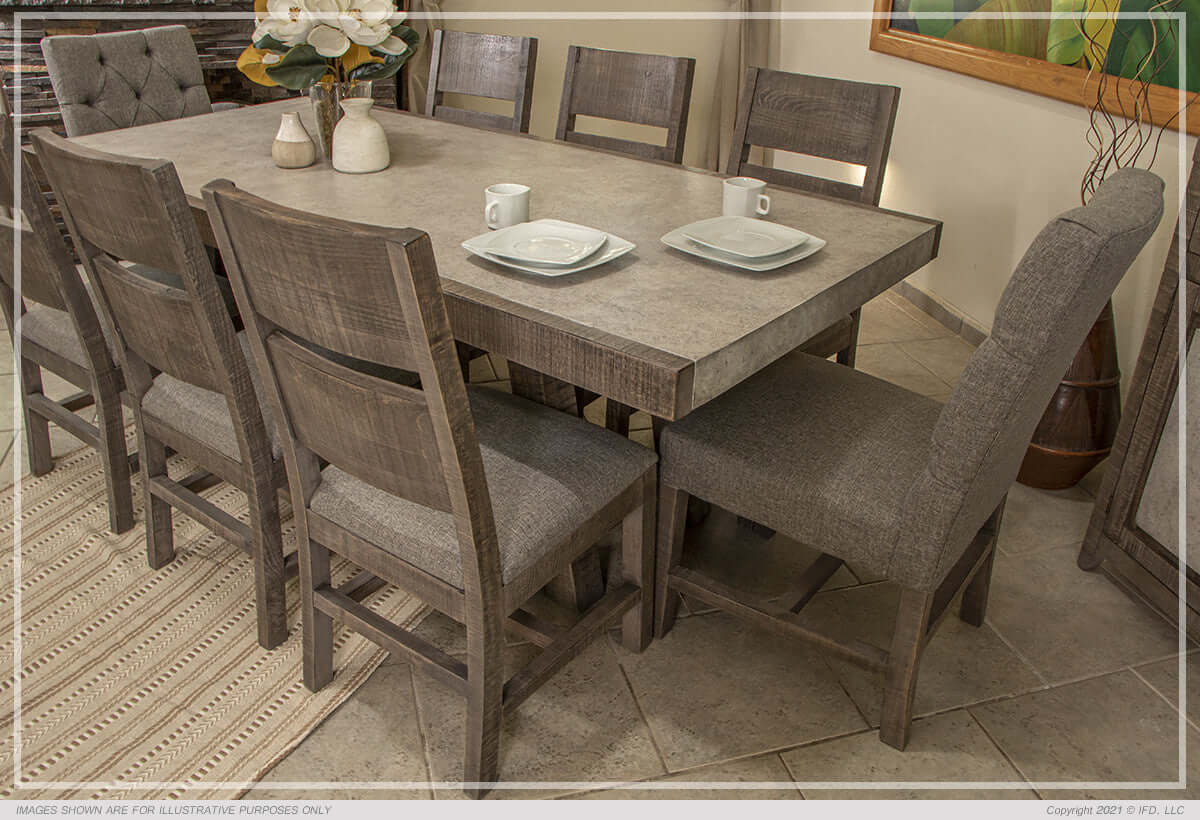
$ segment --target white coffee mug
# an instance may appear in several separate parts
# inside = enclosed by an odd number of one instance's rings
[[[529,221],[530,186],[508,183],[490,185],[485,191],[485,220],[490,229],[503,228]]]
[[[723,201],[722,214],[728,216],[738,216],[755,217],[768,215],[771,204],[770,197],[765,194],[766,185],[764,181],[748,177],[737,177],[724,180],[723,187]]]

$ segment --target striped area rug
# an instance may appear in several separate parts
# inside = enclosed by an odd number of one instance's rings
[[[0,751],[0,796],[12,799],[112,797],[140,799],[236,797],[299,744],[301,740],[360,686],[387,655],[367,640],[340,629],[337,633],[334,682],[316,695],[302,687],[298,587],[294,579],[287,588],[291,637],[270,653],[257,645],[250,558],[185,515],[175,513],[176,561],[156,572],[146,566],[140,487],[135,477],[135,512],[139,525],[119,537],[108,532],[101,461],[88,447],[59,458],[50,475],[22,480],[20,518],[21,572],[14,584],[15,488],[0,490]],[[400,625],[414,626],[428,610],[418,600],[390,587],[369,598],[369,606]],[[224,483],[203,493],[231,514],[245,517],[245,497]],[[285,552],[296,548],[290,521],[284,527]],[[19,654],[15,618],[18,587],[20,599]],[[181,458],[170,473],[182,476],[189,468]],[[352,568],[341,566],[335,582],[348,577]]]

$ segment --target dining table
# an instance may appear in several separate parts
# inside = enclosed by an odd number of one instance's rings
[[[169,160],[174,164],[205,241],[215,245],[200,193],[204,184],[226,178],[242,189],[285,206],[332,217],[390,227],[419,227],[431,237],[455,338],[504,358],[525,374],[538,374],[543,383],[522,379],[522,391],[554,404],[557,386],[570,385],[612,399],[666,422],[677,420],[751,376],[927,264],[937,255],[941,221],[818,195],[772,187],[769,219],[828,241],[814,256],[769,272],[749,271],[702,259],[666,246],[659,238],[682,225],[721,214],[723,178],[716,173],[529,136],[479,129],[385,108],[371,112],[387,133],[392,162],[386,170],[368,174],[339,174],[326,159],[302,169],[281,170],[272,162],[271,147],[283,113],[298,111],[310,134],[316,134],[309,100],[301,97],[74,138],[82,145],[122,155]],[[587,226],[636,243],[636,249],[617,260],[569,276],[545,277],[517,271],[470,254],[460,243],[485,232],[484,188],[505,181],[531,187],[530,219],[553,218]]]
[[[651,415],[656,431],[739,384],[930,262],[938,253],[941,221],[814,194],[772,187],[769,219],[827,241],[825,248],[805,259],[765,273],[740,269],[669,248],[661,238],[681,226],[721,214],[723,177],[712,172],[509,132],[489,131],[389,109],[372,111],[387,136],[392,161],[385,170],[367,174],[340,174],[326,158],[304,169],[281,169],[273,163],[271,147],[284,112],[298,112],[310,134],[317,134],[310,102],[301,97],[74,138],[82,145],[117,154],[173,162],[205,243],[216,245],[200,191],[210,180],[229,179],[242,189],[285,206],[330,217],[388,227],[423,229],[431,238],[454,336],[462,343],[506,358],[514,394],[577,414],[589,394],[602,396]],[[519,183],[531,187],[530,219],[551,218],[593,228],[637,245],[621,258],[568,276],[546,277],[515,270],[471,254],[461,244],[486,232],[484,189],[498,183]],[[595,549],[586,552],[546,590],[556,602],[583,612],[604,593],[601,562]]]

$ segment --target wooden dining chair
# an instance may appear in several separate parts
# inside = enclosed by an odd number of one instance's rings
[[[31,162],[24,154],[14,158],[14,125],[7,95],[0,89],[0,256],[0,300],[14,350],[20,336],[20,389],[30,473],[43,476],[54,468],[48,423],[55,424],[98,451],[104,468],[110,529],[117,534],[133,527],[132,493],[121,402],[122,378],[102,329],[90,295],[50,211]],[[41,371],[53,373],[81,390],[57,402],[44,394]],[[15,236],[21,239],[20,300],[16,299]],[[21,199],[19,212],[14,196],[14,161],[21,164]],[[78,415],[77,411],[94,405],[95,424]]]
[[[472,126],[523,133],[529,132],[538,42],[537,38],[490,34],[483,34],[437,29],[433,35],[426,109],[427,116]],[[449,106],[443,101],[446,93],[461,94],[513,102],[513,116],[508,116]]]
[[[277,492],[287,484],[278,440],[270,437],[262,415],[257,372],[249,365],[245,334],[237,334],[173,165],[168,161],[127,158],[92,150],[59,137],[44,127],[32,133],[33,144],[56,196],[101,310],[115,335],[122,370],[135,417],[147,522],[147,555],[151,568],[160,568],[173,560],[172,506],[179,509],[253,556],[259,644],[269,649],[286,640],[285,573]],[[167,447],[248,495],[249,526],[191,490],[192,478],[171,479],[167,472]]]
[[[946,405],[854,370],[813,356],[789,356],[665,429],[661,441],[661,510],[656,598],[658,635],[670,632],[680,592],[781,633],[815,643],[829,654],[885,674],[880,739],[902,750],[908,738],[921,651],[961,590],[961,619],[978,627],[984,619],[997,535],[1007,492],[1015,478],[1029,440],[1057,384],[1097,315],[1163,216],[1163,181],[1147,171],[1126,169],[1111,175],[1087,206],[1063,214],[1043,229],[1019,264],[997,307],[992,335],[974,353]],[[788,593],[772,602],[754,598],[680,561],[688,496],[692,494],[824,551]],[[890,650],[818,631],[802,610],[844,561],[901,587]]]
[[[600,49],[571,45],[568,52],[556,139],[645,158],[682,163],[695,66],[695,59]],[[579,115],[663,128],[666,132],[664,145],[593,134],[577,130],[576,119]]]
[[[78,136],[202,114],[237,106],[232,103],[212,103],[206,89],[203,71],[193,40],[186,26],[173,25],[146,29],[89,35],[56,35],[41,39],[41,49],[68,136]]]
[[[467,698],[464,789],[479,797],[498,779],[502,714],[513,710],[615,619],[622,619],[623,643],[638,652],[650,639],[656,458],[650,451],[571,416],[501,392],[464,385],[430,240],[425,233],[350,223],[279,207],[219,181],[204,187],[204,197],[248,327],[253,352],[264,373],[289,472],[301,559],[305,686],[316,691],[332,680],[334,621],[363,634]],[[377,615],[330,583],[331,552],[391,584],[403,587],[467,627],[465,663]],[[624,579],[565,631],[545,624],[521,606],[585,549],[620,527]],[[419,373],[419,388],[397,385],[343,366],[321,350]],[[544,648],[540,655],[506,681],[503,659],[506,629]]]
[[[728,176],[751,176],[779,186],[873,205],[879,202],[901,90],[895,86],[872,84],[751,67],[746,69],[726,172]],[[750,150],[757,146],[863,167],[864,175],[859,184],[750,163]],[[860,309],[829,327],[801,347],[800,351],[823,358],[836,354],[840,363],[854,366],[861,313]]]

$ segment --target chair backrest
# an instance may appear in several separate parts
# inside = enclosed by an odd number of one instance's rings
[[[285,208],[238,190],[230,181],[216,181],[203,189],[208,210],[266,388],[283,448],[297,510],[303,509],[320,483],[319,458],[368,484],[416,503],[455,515],[466,590],[499,590],[499,559],[490,501],[466,391],[429,237],[421,231],[388,229],[342,221]],[[409,387],[343,365],[346,357],[415,372],[420,375],[420,387]]]
[[[196,48],[186,26],[176,25],[149,29],[90,35],[68,35],[45,37],[40,44],[54,91],[59,103],[68,136],[77,136],[208,113],[212,110]]]
[[[683,153],[695,67],[695,59],[570,46],[568,55],[556,134],[557,139],[646,158],[682,163]],[[666,128],[666,145],[658,145],[576,131],[576,119],[579,115]]]
[[[42,165],[63,210],[65,220],[101,308],[114,329],[128,389],[140,401],[159,372],[226,396],[244,465],[271,463],[261,412],[250,379],[248,365],[174,166],[170,162],[118,156],[79,146],[44,128],[33,131],[32,139]]]
[[[751,67],[746,70],[726,174],[752,176],[773,184],[878,205],[900,96],[900,88]],[[749,163],[750,148],[756,146],[862,166],[866,169],[861,185]]]
[[[905,500],[906,519],[901,526],[892,568],[899,583],[932,589],[958,558],[962,550],[999,504],[1016,476],[1031,437],[1057,385],[1117,284],[1160,222],[1163,211],[1163,181],[1146,170],[1123,169],[1107,178],[1087,206],[1063,213],[1040,232],[1017,267],[997,306],[992,333],[971,357],[933,432],[930,461]],[[930,545],[941,546],[941,552],[930,553]]]
[[[489,34],[481,34],[439,29],[433,35],[426,110],[427,116],[473,126],[528,133],[529,127],[538,42],[537,38]],[[509,117],[491,113],[451,107],[444,103],[444,93],[456,93],[514,102],[513,116]]]

